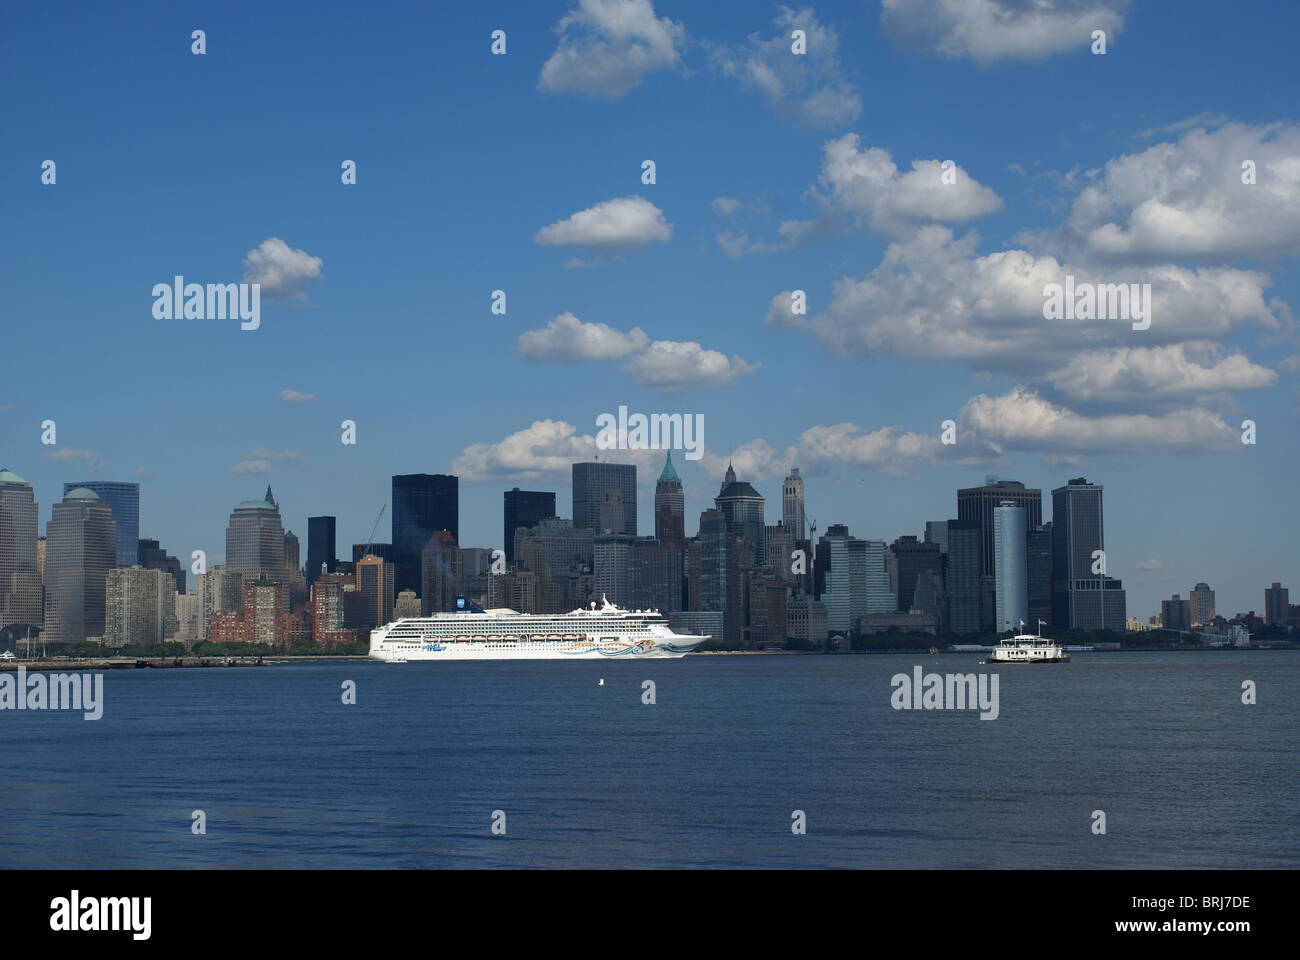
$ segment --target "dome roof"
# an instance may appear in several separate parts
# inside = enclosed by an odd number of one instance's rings
[[[667,458],[664,467],[658,479],[658,482],[674,482],[681,483],[680,479],[671,460],[671,451],[668,451]]]
[[[84,487],[79,487],[71,490],[65,495],[65,501],[70,500],[93,500],[97,501],[101,498],[93,491]]]
[[[0,468],[0,483],[26,484],[25,480],[16,474],[6,468]]]

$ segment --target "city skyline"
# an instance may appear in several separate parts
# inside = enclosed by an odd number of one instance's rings
[[[461,543],[501,547],[503,490],[553,490],[563,512],[571,464],[595,458],[637,465],[637,530],[646,532],[663,450],[599,450],[596,419],[617,409],[704,417],[704,458],[675,457],[691,534],[730,461],[777,518],[784,476],[799,467],[808,518],[890,544],[956,512],[952,493],[994,473],[1047,492],[1080,475],[1105,485],[1107,566],[1140,616],[1205,581],[1223,613],[1260,609],[1260,584],[1294,581],[1297,405],[1300,201],[1293,173],[1300,128],[1272,91],[1288,89],[1296,9],[1253,19],[1198,2],[1173,19],[1157,5],[1099,3],[1111,44],[1105,56],[1051,17],[1031,57],[981,21],[966,29],[866,4],[695,6],[663,0],[635,4],[637,29],[620,36],[595,5],[559,1],[496,14],[469,9],[416,13],[404,35],[291,7],[267,11],[254,32],[237,13],[212,12],[192,25],[161,5],[134,25],[126,50],[99,41],[120,31],[112,12],[88,10],[72,20],[40,7],[11,22],[2,42],[20,95],[8,98],[0,170],[12,243],[0,267],[8,296],[5,351],[19,358],[0,389],[0,463],[33,483],[43,531],[65,483],[88,480],[140,483],[139,531],[188,565],[193,549],[220,558],[229,509],[274,483],[288,528],[305,537],[310,516],[337,516],[339,545],[364,543],[397,474],[459,476]],[[1154,283],[1150,330],[1045,319],[1043,289],[1079,283]],[[204,283],[261,282],[261,324],[153,316],[151,289],[178,276]],[[332,90],[357,47],[385,50],[386,76],[348,75],[336,98],[302,97],[303,89]],[[511,37],[507,55],[491,56],[488,35],[499,26]],[[789,55],[792,29],[808,32],[806,58]],[[622,229],[610,242],[583,229],[592,221]],[[783,312],[795,290],[806,293],[807,315]],[[189,52],[194,27],[207,30],[208,53]],[[1256,424],[1256,444],[1240,443],[1242,421]],[[934,193],[950,160],[952,195]],[[340,181],[343,161],[356,162],[356,184]],[[44,161],[57,163],[56,182],[41,183]],[[430,57],[427,34],[450,39]]]
[[[291,539],[296,545],[299,541],[289,524],[285,522],[279,498],[274,498],[269,484],[263,496],[242,501],[227,512],[223,535],[228,543],[233,529],[239,529],[229,524],[247,523],[262,524],[261,520],[255,519],[267,515],[268,510],[274,511],[269,515],[275,518],[275,525],[270,534],[253,534],[254,539],[264,541],[260,548],[250,547],[256,553],[259,549],[268,553],[264,560],[256,560],[248,562],[240,561],[231,566],[231,560],[223,553],[209,554],[205,551],[204,564],[209,569],[216,566],[226,567],[232,570],[255,570],[255,576],[266,574],[284,564],[286,572],[290,569],[284,562],[284,548]],[[855,524],[836,521],[819,527],[820,533],[818,540],[835,537],[833,530],[846,529],[853,532],[839,535],[849,535],[853,540],[877,544],[888,553],[909,546],[908,541],[914,541],[909,545],[914,549],[927,546],[930,542],[931,526],[938,521],[928,520],[921,523],[919,533],[902,533],[893,538],[876,537],[864,532]],[[1004,495],[1008,488],[1021,494],[1030,493],[1040,493],[1040,491],[1012,479],[987,475],[984,479],[986,483],[993,482],[992,486],[958,489],[953,491],[955,497],[951,517],[945,523],[969,524],[977,533],[981,522],[977,519],[959,520],[957,516],[963,496],[981,493],[987,494],[991,500]],[[1176,598],[1182,594],[1192,595],[1198,587],[1205,587],[1210,598],[1207,602],[1210,609],[1215,609],[1220,615],[1231,616],[1252,612],[1264,617],[1265,601],[1261,598],[1258,603],[1249,603],[1239,609],[1231,604],[1216,604],[1214,598],[1216,594],[1222,595],[1223,591],[1217,584],[1208,585],[1203,581],[1197,580],[1193,586],[1187,586],[1173,591],[1172,595]],[[155,549],[161,547],[160,559],[164,557],[169,561],[179,560],[178,581],[182,579],[190,569],[190,559],[174,546],[159,538],[140,539],[140,546],[151,544]],[[702,506],[700,510],[692,513],[689,505],[694,501],[688,496],[686,500],[687,506],[684,516],[686,537],[694,539],[699,538],[703,530],[701,523],[704,511],[714,510],[715,495],[706,500],[707,505]],[[1152,610],[1134,606],[1131,596],[1128,602],[1128,617],[1136,617],[1144,622],[1150,616],[1159,616],[1167,607],[1171,594],[1167,593],[1156,598]],[[1075,483],[1086,483],[1086,489],[1099,488],[1105,484],[1095,484],[1081,477],[1069,480],[1068,484],[1063,480],[1059,487],[1049,491],[1048,504],[1076,489]],[[311,529],[311,521],[320,521],[330,540],[334,540],[334,529],[340,515],[334,514],[310,517],[299,529],[307,530]],[[733,467],[724,478],[717,493],[722,494],[734,484],[740,487],[753,489],[751,484],[736,476]],[[512,493],[524,492],[549,497],[554,495],[557,503],[564,502],[564,498],[556,491],[528,491],[506,490],[501,492],[506,503]],[[504,545],[493,541],[482,543],[457,543],[461,548],[498,549],[506,550]],[[910,594],[910,588],[900,582],[894,586],[895,595],[902,604]],[[43,540],[46,536],[46,525],[51,517],[44,516],[43,512],[38,514],[37,533]],[[996,524],[990,523],[989,534],[986,545],[989,550],[996,550]],[[665,461],[649,482],[653,487],[657,485],[662,475],[662,468],[668,466],[667,459],[672,454],[668,451],[664,451]],[[391,543],[385,543],[376,539],[372,541],[377,553],[387,554],[391,553]],[[309,582],[312,578],[308,566],[301,563],[292,569],[306,575]],[[1263,586],[1255,585],[1254,594],[1279,582],[1274,579],[1262,581]],[[311,546],[310,541],[301,547],[300,561],[307,559]],[[5,472],[6,477],[19,479],[20,475],[16,471],[0,466]],[[1124,577],[1116,575],[1113,569],[1108,566],[1106,573],[1110,578],[1123,581]],[[399,476],[395,475],[391,480],[411,480],[424,475],[413,475]],[[1059,619],[1059,613],[1051,600],[1048,607],[1053,615],[1051,619]],[[1052,516],[1045,516],[1042,522],[1050,527],[1055,519],[1055,508]],[[342,556],[336,544],[335,560],[347,563],[347,558]],[[647,479],[637,471],[637,486],[643,486]],[[33,498],[38,506],[42,503],[40,497],[32,486]],[[417,582],[413,588],[418,595],[423,596],[421,584]],[[454,476],[439,476],[437,480],[459,480]],[[190,590],[198,590],[197,579],[193,579]],[[655,531],[655,519],[652,515],[649,530]],[[353,545],[353,554],[365,543],[361,542]],[[1280,581],[1284,589],[1289,581],[1285,576]],[[758,527],[757,523],[748,533],[752,536]],[[1107,501],[1106,512],[1111,512],[1110,502]],[[985,542],[982,537],[977,537],[975,543]],[[30,482],[21,477],[22,483],[31,486]],[[559,517],[568,521],[572,524],[572,517]],[[1032,543],[1026,542],[1026,548],[1032,550]],[[943,552],[947,554],[947,542],[943,546]],[[1090,549],[1084,551],[1084,555],[1090,557]],[[723,513],[720,518],[724,523],[727,517]],[[659,456],[661,451],[651,451],[654,455]],[[645,505],[645,498],[641,497],[639,502]],[[324,521],[333,521],[325,528]],[[1108,560],[1111,548],[1106,547]],[[500,515],[505,516],[504,504]],[[826,589],[830,589],[831,585],[828,580]],[[533,519],[540,520],[546,519],[539,516]],[[1029,626],[1033,626],[1032,621],[1026,621]],[[1058,576],[1054,573],[1051,583]],[[1032,535],[1033,530],[1027,530],[1028,534]],[[816,551],[816,540],[812,547]],[[113,483],[106,479],[103,483]],[[650,505],[655,500],[651,496]],[[119,565],[118,569],[128,569]],[[69,487],[66,481],[62,486]],[[252,518],[243,521],[239,518]],[[811,557],[808,561],[811,570]],[[56,504],[64,502],[60,499]],[[345,541],[339,540],[338,545]],[[650,536],[655,537],[653,531]],[[1080,565],[1084,561],[1079,559]],[[1012,627],[1016,623],[1012,620]]]

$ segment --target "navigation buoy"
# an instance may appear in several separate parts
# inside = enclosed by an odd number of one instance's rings
[[[603,678],[598,679],[598,685],[603,686],[605,682]]]

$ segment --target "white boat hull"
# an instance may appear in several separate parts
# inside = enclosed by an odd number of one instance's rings
[[[394,662],[476,660],[542,660],[677,659],[692,651],[707,638],[682,636],[670,640],[659,638],[630,641],[605,641],[443,642],[383,643],[371,648],[370,658],[384,662]]]

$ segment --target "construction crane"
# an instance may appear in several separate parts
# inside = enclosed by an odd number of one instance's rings
[[[366,544],[365,555],[371,555],[374,542],[373,538],[377,529],[379,523],[386,509],[387,505],[385,502],[381,508],[372,527]]]

